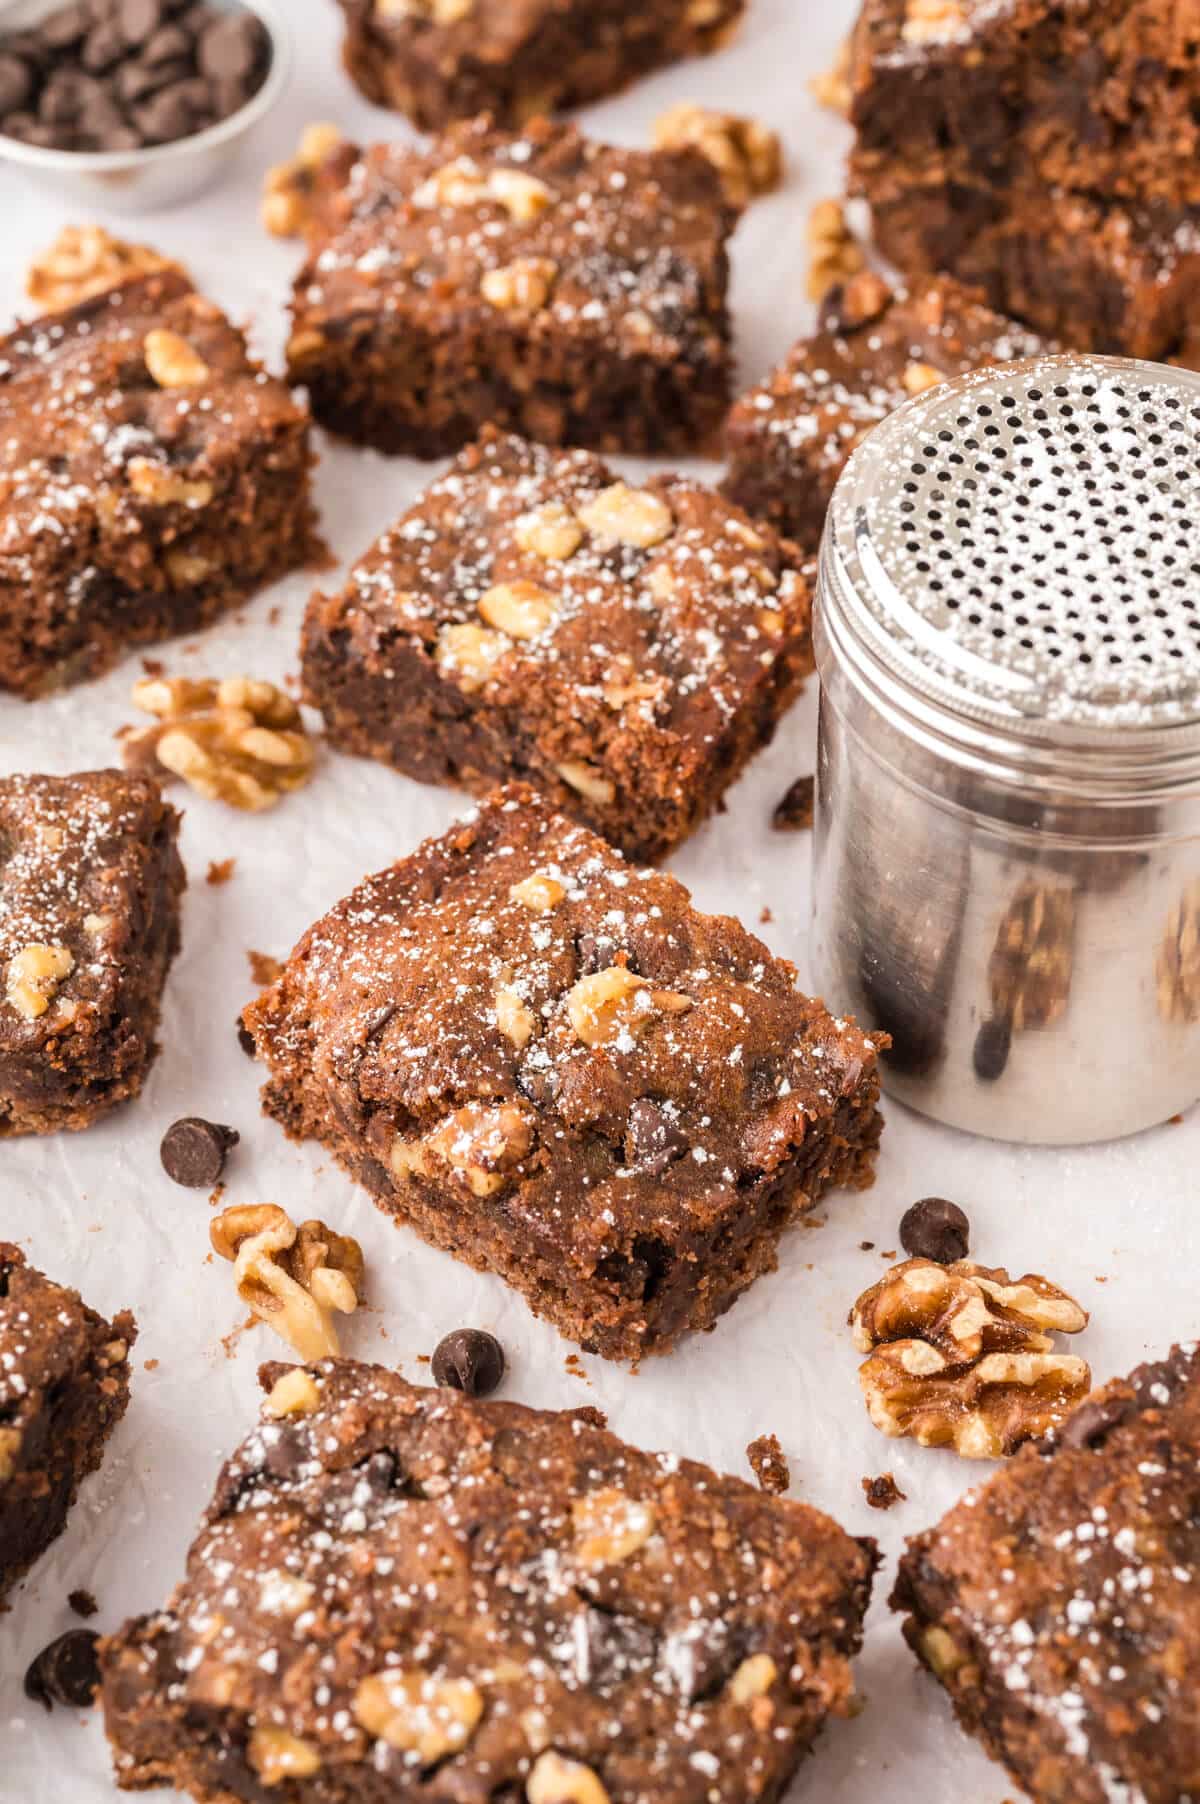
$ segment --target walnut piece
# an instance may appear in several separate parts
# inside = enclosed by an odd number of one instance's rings
[[[563,781],[593,804],[602,807],[611,806],[616,797],[616,785],[595,766],[584,760],[567,760],[557,764],[554,768]]]
[[[1084,1359],[1055,1352],[1052,1332],[1077,1333],[1087,1326],[1088,1312],[1045,1278],[1031,1274],[1013,1281],[1003,1269],[989,1269],[964,1259],[945,1266],[919,1257],[899,1264],[859,1297],[850,1316],[856,1348],[869,1354],[858,1375],[872,1422],[889,1437],[910,1437],[927,1446],[949,1445],[966,1458],[1000,1458],[1055,1426],[1090,1389],[1090,1371]]]
[[[139,276],[181,267],[149,247],[117,239],[98,226],[65,227],[52,246],[32,263],[26,275],[26,293],[43,312],[50,313],[68,310],[88,298]]]
[[[1165,1021],[1191,1025],[1200,1019],[1200,879],[1190,884],[1176,907],[1171,911],[1156,960],[1156,987],[1160,1014]]]
[[[581,526],[564,503],[551,501],[519,517],[514,525],[514,539],[519,549],[550,561],[560,561],[571,557],[582,543],[583,533]]]
[[[653,988],[647,981],[620,964],[581,977],[568,993],[566,999],[568,1017],[576,1037],[586,1045],[605,1045],[643,1029],[660,1013],[677,1014],[687,1012],[693,1005],[692,999],[680,993]]]
[[[732,206],[743,208],[754,198],[778,187],[782,173],[782,150],[779,135],[754,119],[681,102],[658,117],[654,129],[654,146],[664,150],[696,149],[715,167],[726,197]]]
[[[353,1705],[354,1718],[371,1735],[400,1751],[415,1753],[422,1766],[428,1766],[462,1749],[469,1741],[483,1714],[483,1699],[477,1687],[467,1679],[438,1679],[420,1670],[388,1669],[365,1677],[356,1689]]]
[[[309,125],[303,133],[295,156],[286,162],[272,166],[264,178],[261,217],[265,229],[274,236],[292,238],[304,235],[315,222],[314,200],[319,168],[346,143],[342,133],[333,124],[318,122]]]
[[[494,1195],[510,1182],[516,1169],[535,1143],[532,1121],[526,1111],[516,1103],[474,1101],[455,1111],[423,1138],[407,1139],[399,1135],[389,1151],[389,1164],[394,1174],[401,1178],[432,1175],[440,1161],[478,1197]]]
[[[631,1498],[616,1488],[605,1488],[579,1497],[572,1506],[575,1557],[586,1567],[600,1567],[621,1563],[644,1545],[654,1532],[655,1516],[653,1505],[642,1500]]]
[[[413,192],[412,203],[418,206],[459,208],[492,201],[504,208],[515,223],[529,223],[547,209],[554,199],[554,191],[544,182],[512,167],[500,166],[486,172],[470,157],[462,156],[438,169]]]
[[[852,60],[852,46],[848,36],[840,46],[833,63],[828,70],[820,73],[809,80],[809,89],[820,106],[843,117],[849,117],[852,100],[851,74]]]
[[[158,386],[167,389],[192,386],[202,383],[210,373],[209,366],[189,342],[179,334],[169,330],[158,328],[147,333],[144,343],[144,355],[147,371]]]
[[[821,300],[838,284],[848,280],[864,267],[863,250],[848,225],[843,204],[831,198],[818,203],[813,209],[808,220],[808,239],[810,254],[808,293],[812,300]]]
[[[674,523],[670,508],[659,497],[646,490],[633,490],[621,480],[601,491],[577,510],[578,520],[601,542],[625,544],[642,549],[649,549],[666,539],[673,532]]]
[[[550,912],[562,902],[566,894],[563,884],[553,877],[544,873],[535,873],[509,886],[509,897],[534,913]]]
[[[553,623],[558,611],[558,600],[552,592],[530,581],[518,580],[494,585],[485,592],[478,604],[480,614],[488,625],[518,640],[532,639],[540,635]]]
[[[475,0],[375,0],[375,13],[383,19],[414,18],[441,25],[457,23],[470,17],[474,11]]]
[[[31,943],[18,950],[8,961],[5,992],[7,1003],[27,1020],[35,1020],[45,1013],[54,999],[61,983],[75,967],[75,958],[68,949],[59,945]]]
[[[946,379],[945,374],[934,366],[924,362],[912,361],[905,368],[902,379],[906,393],[911,397],[915,397],[941,385]]]
[[[23,1444],[23,1437],[20,1430],[9,1427],[0,1427],[0,1482],[5,1482],[12,1477],[16,1469],[17,1460]]]
[[[558,263],[546,258],[522,258],[502,267],[485,272],[481,279],[480,292],[490,306],[507,313],[532,313],[540,311],[549,302],[558,273]]]
[[[499,986],[494,995],[494,1005],[498,1029],[518,1050],[522,1050],[532,1037],[536,1029],[536,1017],[515,989],[506,983]]]
[[[167,466],[142,456],[135,456],[126,465],[126,476],[135,495],[155,506],[179,506],[195,509],[205,507],[212,501],[214,493],[213,484],[207,478],[189,479]]]
[[[735,1703],[746,1704],[765,1695],[771,1688],[778,1676],[778,1669],[774,1660],[768,1654],[756,1654],[743,1660],[733,1674],[729,1682],[729,1693]]]
[[[266,1787],[282,1784],[287,1780],[311,1777],[321,1769],[322,1762],[318,1749],[308,1742],[272,1725],[262,1725],[251,1731],[245,1757]]]
[[[264,1401],[263,1411],[269,1418],[278,1419],[288,1416],[310,1414],[319,1406],[320,1392],[316,1379],[302,1367],[293,1367],[277,1380]]]
[[[289,696],[268,682],[238,676],[220,681],[149,678],[135,683],[131,697],[136,706],[157,717],[157,725],[133,730],[123,741],[126,768],[147,769],[161,778],[164,772],[180,777],[201,796],[254,812],[273,806],[283,794],[303,786],[313,774],[314,749],[303,728],[299,709]]]
[[[963,0],[908,0],[901,34],[905,42],[914,45],[947,44],[960,40],[969,34],[970,24]]]
[[[1052,887],[1028,882],[1018,888],[1000,924],[988,967],[993,1017],[1005,1021],[1014,1032],[1049,1027],[1065,1013],[1072,983],[1076,913],[1075,891],[1067,886]]]
[[[237,1292],[253,1313],[285,1339],[305,1362],[338,1355],[340,1349],[333,1318],[335,1313],[350,1314],[358,1308],[363,1284],[363,1256],[357,1241],[338,1235],[317,1219],[296,1226],[282,1209],[270,1204],[235,1207],[225,1210],[210,1223],[210,1239],[215,1252],[234,1263]]]
[[[476,693],[484,687],[494,665],[511,646],[511,641],[501,632],[489,630],[473,623],[448,624],[440,630],[435,651],[435,660],[440,672],[455,679],[465,694]]]
[[[526,1787],[527,1804],[610,1804],[609,1795],[594,1770],[582,1763],[564,1756],[551,1748],[539,1754],[530,1772]]]

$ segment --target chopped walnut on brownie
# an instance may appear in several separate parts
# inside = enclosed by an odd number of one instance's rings
[[[164,1609],[135,1619],[100,1647],[104,1705],[118,1783],[128,1790],[173,1783],[204,1804],[282,1796],[294,1804],[369,1804],[421,1798],[523,1804],[760,1804],[779,1797],[827,1718],[852,1713],[853,1669],[876,1559],[873,1541],[853,1539],[828,1517],[677,1456],[639,1452],[593,1422],[590,1411],[553,1413],[412,1386],[384,1367],[325,1361],[306,1367],[265,1366],[263,1419],[224,1467],[180,1582]]]
[[[901,404],[945,379],[978,367],[1034,355],[1048,347],[1034,334],[991,311],[957,283],[940,277],[907,293],[893,291],[877,274],[865,270],[835,287],[826,299],[817,334],[799,343],[768,379],[735,402],[725,430],[730,469],[724,491],[749,510],[794,537],[810,552],[816,549],[834,487],[852,452],[867,434]]]
[[[170,266],[108,287],[73,306],[22,327],[0,343],[0,686],[30,698],[104,671],[130,646],[196,629],[315,554],[314,518],[309,491],[309,421],[304,409],[248,355],[245,338],[212,304],[195,293],[182,270]]]
[[[868,1180],[880,1131],[876,1042],[797,992],[794,971],[731,919],[700,915],[677,880],[628,865],[605,843],[523,787],[498,793],[474,817],[363,884],[303,936],[279,980],[243,1012],[269,1076],[263,1103],[294,1137],[319,1139],[371,1190],[381,1207],[468,1262],[499,1273],[567,1336],[612,1359],[665,1350],[686,1330],[709,1328],[759,1274],[773,1269],[781,1232],[834,1184]]]
[[[695,481],[663,474],[632,488],[586,451],[555,452],[488,430],[358,563],[338,596],[313,595],[305,622],[302,651],[306,698],[323,711],[329,739],[343,749],[378,758],[414,777],[486,790],[508,777],[527,777],[553,801],[638,859],[658,860],[709,815],[750,757],[766,742],[812,666],[809,581],[795,548]]]
[[[1195,1795],[1200,1764],[1200,1620],[1196,1606],[1200,1572],[1200,1353],[1194,1343],[1105,1386],[1079,1407],[1038,1449],[1028,1448],[982,1488],[969,1492],[935,1527],[909,1541],[892,1602],[905,1616],[905,1638],[947,1690],[961,1723],[1039,1804],[1178,1804]]]
[[[149,779],[107,770],[62,777],[30,775],[0,779],[0,1136],[82,1128],[140,1090],[153,1057],[165,976],[179,945],[179,908],[186,877],[177,850],[179,817]]]
[[[505,125],[520,126],[535,115],[582,105],[614,93],[644,74],[683,58],[717,49],[737,29],[746,0],[655,0],[647,6],[596,4],[594,0],[339,0],[347,21],[343,57],[349,75],[369,100],[408,114],[423,130],[436,131],[454,120],[488,112]]]
[[[379,144],[357,161],[295,284],[289,358],[291,380],[307,386],[316,418],[330,430],[381,450],[430,457],[458,449],[489,421],[544,442],[631,451],[703,451],[716,436],[727,406],[730,372],[726,242],[735,220],[712,165],[697,152],[634,151],[589,141],[571,127],[536,119],[521,133],[498,132],[485,117],[457,128],[425,149]]]
[[[84,1304],[76,1291],[62,1287],[31,1267],[18,1247],[0,1241],[0,1600],[60,1533],[81,1481],[100,1464],[107,1439],[126,1409],[129,1389],[129,1350],[137,1334],[134,1318],[124,1311],[109,1322]]]

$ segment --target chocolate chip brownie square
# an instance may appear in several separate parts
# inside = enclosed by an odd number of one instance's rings
[[[305,621],[302,660],[306,697],[322,711],[333,744],[386,762],[411,776],[485,792],[505,779],[528,779],[556,804],[639,860],[657,861],[712,812],[751,756],[766,743],[812,667],[810,582],[797,549],[704,486],[676,476],[659,476],[632,488],[586,451],[556,452],[488,430],[355,566],[340,594],[313,596]]]
[[[124,1311],[110,1322],[85,1305],[76,1291],[62,1287],[29,1265],[19,1247],[0,1241],[0,1601],[61,1532],[81,1481],[100,1464],[107,1439],[124,1413],[129,1395],[129,1351],[137,1333],[132,1315]]]
[[[308,1367],[265,1366],[263,1417],[223,1469],[178,1587],[162,1610],[134,1619],[102,1646],[103,1700],[118,1782],[126,1790],[171,1783],[203,1804],[283,1796],[292,1804],[382,1804],[383,1799],[492,1799],[514,1804],[765,1804],[778,1799],[827,1717],[851,1714],[855,1655],[876,1561],[873,1542],[853,1539],[825,1515],[674,1455],[644,1453],[616,1439],[593,1409],[557,1413],[412,1386],[385,1367],[328,1360]]]
[[[666,1350],[686,1331],[710,1328],[757,1276],[774,1268],[780,1236],[833,1185],[868,1181],[880,1132],[876,1042],[797,991],[794,970],[730,918],[701,915],[676,879],[627,865],[607,844],[517,785],[488,800],[474,817],[364,883],[302,937],[279,978],[242,1015],[269,1073],[263,1105],[294,1137],[318,1139],[371,1191],[381,1208],[472,1265],[498,1273],[572,1341],[615,1360]]]
[[[699,153],[626,150],[591,141],[569,126],[534,119],[523,132],[500,132],[485,118],[457,127],[427,148],[379,144],[352,166],[336,204],[321,207],[323,222],[295,284],[288,372],[307,388],[315,417],[331,431],[383,451],[430,457],[457,450],[489,422],[550,444],[581,444],[604,450],[702,452],[715,440],[730,397],[727,239],[735,221],[712,165]]]
[[[148,778],[107,770],[64,776],[26,775],[0,779],[0,1100],[0,1136],[84,1128],[140,1090],[156,1050],[155,1040],[166,973],[179,945],[180,898],[186,881],[177,848],[179,817]]]

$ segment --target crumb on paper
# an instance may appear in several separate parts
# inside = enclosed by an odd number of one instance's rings
[[[816,1230],[824,1227],[827,1223],[828,1218],[811,1215],[805,1215],[800,1218],[800,1226],[807,1230]]]
[[[210,885],[217,886],[227,883],[233,876],[236,864],[236,858],[232,856],[223,860],[214,860],[209,862],[206,878],[206,882]]]
[[[99,1605],[93,1593],[85,1588],[77,1588],[69,1593],[67,1601],[69,1607],[74,1613],[82,1618],[87,1619],[95,1616],[99,1610]]]
[[[773,1434],[765,1434],[757,1437],[748,1444],[746,1452],[749,1463],[762,1490],[773,1495],[781,1495],[790,1487],[791,1478],[789,1466],[777,1436]]]
[[[152,678],[160,678],[165,672],[166,666],[162,660],[152,657],[142,657],[140,661],[143,670],[146,676]]]
[[[875,1477],[864,1476],[860,1481],[867,1503],[871,1508],[884,1511],[889,1510],[898,1503],[906,1500],[906,1495],[899,1487],[892,1473],[889,1471]]]
[[[156,1358],[147,1358],[143,1363],[143,1369],[147,1372],[152,1373],[158,1370],[161,1362]]]
[[[760,924],[766,925],[774,922],[774,916],[772,910],[768,905],[764,905],[760,912],[759,918]]]
[[[266,987],[275,981],[284,970],[284,962],[276,957],[251,949],[247,949],[247,957],[253,981],[261,987]]]
[[[222,1201],[226,1191],[226,1183],[222,1180],[217,1183],[209,1194],[208,1200],[210,1207],[217,1207]]]
[[[865,1239],[859,1242],[860,1250],[867,1252],[874,1250],[876,1243],[870,1240]]]
[[[791,785],[777,804],[772,815],[772,827],[776,832],[797,832],[811,829],[813,823],[815,795],[815,776],[807,775],[799,778]]]

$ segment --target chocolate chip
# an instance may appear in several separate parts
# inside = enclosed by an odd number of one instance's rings
[[[162,0],[120,0],[116,16],[121,31],[127,45],[136,47],[145,43],[164,23],[164,8]]]
[[[198,1188],[211,1188],[221,1177],[229,1150],[238,1143],[240,1136],[235,1129],[200,1118],[181,1118],[173,1123],[164,1134],[160,1148],[162,1165],[168,1176],[181,1185]]]
[[[28,64],[18,57],[10,54],[0,54],[0,116],[17,111],[24,107],[33,90],[33,76]]]
[[[1007,1020],[997,1017],[984,1022],[978,1031],[973,1052],[973,1064],[976,1075],[982,1082],[994,1082],[1002,1075],[1007,1065],[1011,1046],[1011,1026]]]
[[[60,1636],[41,1651],[28,1668],[24,1680],[25,1696],[42,1704],[49,1712],[56,1703],[74,1707],[85,1707],[93,1702],[101,1680],[95,1649],[100,1637],[90,1629],[72,1629]]]
[[[627,1121],[626,1158],[649,1176],[658,1176],[687,1149],[688,1141],[686,1136],[661,1105],[643,1098],[631,1104]]]
[[[265,35],[261,23],[250,13],[225,14],[203,30],[198,44],[198,63],[202,74],[215,79],[241,81],[249,80],[255,72],[265,47]]]
[[[97,129],[91,137],[92,147],[97,151],[108,152],[136,150],[143,147],[143,141],[140,136],[133,128],[120,124],[114,124]]]
[[[1086,1401],[1077,1408],[1055,1432],[1055,1443],[1058,1448],[1073,1450],[1098,1448],[1112,1429],[1129,1414],[1131,1405],[1128,1398],[1113,1397],[1109,1399],[1096,1398]]]
[[[150,144],[172,142],[189,135],[195,129],[196,109],[188,91],[192,85],[189,81],[182,81],[163,89],[134,109],[134,124]]]
[[[440,1341],[432,1356],[431,1369],[435,1382],[440,1386],[457,1389],[472,1397],[487,1396],[497,1389],[505,1373],[505,1356],[500,1343],[489,1333],[473,1329],[460,1329],[449,1334]]]
[[[81,4],[72,4],[59,9],[39,24],[37,34],[48,48],[55,51],[69,49],[83,40],[91,27],[92,19],[88,6]]]
[[[813,820],[815,793],[815,776],[802,776],[793,783],[772,812],[772,826],[777,831],[799,831],[811,828]]]
[[[941,1264],[949,1264],[967,1257],[969,1249],[969,1221],[964,1211],[952,1201],[938,1197],[928,1197],[915,1202],[902,1217],[899,1234],[902,1247],[913,1257],[929,1259]]]
[[[193,47],[191,35],[178,24],[168,24],[156,30],[146,43],[140,59],[147,67],[177,60],[190,58]]]
[[[95,25],[84,45],[81,58],[84,69],[93,74],[103,74],[119,62],[125,51],[123,35],[115,23],[108,21]]]
[[[257,1052],[255,1039],[239,1016],[236,1025],[237,1036],[240,1047],[247,1056],[253,1059],[257,1057]]]

